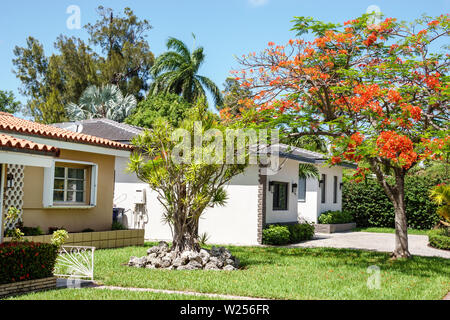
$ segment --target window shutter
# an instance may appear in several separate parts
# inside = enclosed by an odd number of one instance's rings
[[[53,200],[54,178],[55,165],[54,161],[52,165],[53,166],[44,168],[44,176],[43,197],[43,207],[45,208],[52,207],[53,205]]]
[[[93,166],[92,164],[92,168],[91,173],[92,171],[91,178],[91,185],[90,204],[92,206],[96,206],[97,202],[97,195],[98,175],[98,165],[94,164]]]

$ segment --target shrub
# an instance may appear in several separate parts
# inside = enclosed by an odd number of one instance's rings
[[[273,225],[269,225],[266,229],[263,230],[263,243],[266,244],[277,245],[281,245],[288,244],[290,241],[290,233],[288,227],[288,226]]]
[[[434,247],[439,249],[450,250],[450,234],[448,229],[446,228],[443,228],[439,229],[431,230],[428,234],[429,242],[430,246]]]
[[[87,229],[83,229],[82,232],[83,233],[87,233],[96,232],[94,230],[90,228],[85,228]]]
[[[68,232],[65,230],[61,229],[54,232],[51,239],[51,243],[59,248],[59,247],[63,246],[66,241],[69,237]]]
[[[290,234],[290,242],[292,243],[296,243],[301,241],[308,240],[312,239],[314,235],[314,227],[312,224],[306,223],[300,223],[302,224],[297,224],[289,225],[288,227]]]
[[[302,241],[311,239],[314,235],[314,226],[310,224],[306,223],[301,224],[283,225],[270,225],[263,230],[263,244],[279,245],[283,245],[291,243],[296,243]]]
[[[56,231],[60,230],[64,230],[68,231],[63,227],[49,227],[48,230],[48,234],[51,235]]]
[[[119,222],[116,221],[112,223],[111,231],[112,230],[126,230],[126,227],[122,224]]]
[[[368,181],[359,183],[349,182],[344,184],[343,191],[343,211],[347,212],[351,214],[358,227],[383,227],[394,228],[394,207],[377,181],[373,179],[366,179]],[[436,211],[437,207],[432,201],[429,196],[429,190],[436,185],[443,182],[443,178],[438,176],[431,176],[423,174],[406,177],[405,186],[405,199],[408,228],[419,229],[423,230],[432,229],[439,222],[440,218]]]
[[[57,246],[50,244],[27,242],[11,242],[0,244],[0,284],[45,278],[53,275],[53,271],[58,252]]]
[[[39,226],[37,227],[20,227],[21,231],[23,232],[25,236],[36,236],[43,235],[43,232]]]
[[[347,212],[343,211],[333,211],[329,210],[322,213],[318,218],[318,223],[321,224],[340,224],[353,222],[353,218],[351,214]]]

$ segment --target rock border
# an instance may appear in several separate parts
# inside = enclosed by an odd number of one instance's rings
[[[224,247],[217,247],[213,246],[210,250],[202,249],[198,252],[194,251],[185,251],[178,255],[175,251],[171,251],[168,243],[162,241],[157,245],[152,247],[147,250],[147,255],[140,258],[132,256],[128,262],[128,266],[141,268],[156,269],[181,270],[220,270],[231,271],[239,269],[240,260],[232,255],[230,251]]]

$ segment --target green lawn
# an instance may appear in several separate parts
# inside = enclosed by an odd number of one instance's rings
[[[395,229],[394,228],[376,227],[368,227],[364,228],[356,228],[351,231],[364,232],[385,233],[395,233]],[[429,230],[428,230],[408,229],[408,234],[417,235],[427,235],[430,230]]]
[[[142,292],[118,290],[84,288],[82,289],[64,289],[47,291],[28,294],[7,299],[10,300],[183,300],[187,299],[192,300],[215,300],[218,299],[205,296],[196,296],[180,294],[152,293],[154,292]]]
[[[241,260],[242,269],[235,271],[176,271],[133,268],[125,265],[131,256],[144,256],[150,244],[143,247],[132,247],[116,249],[98,250],[95,254],[95,280],[103,284],[114,286],[163,289],[282,299],[442,299],[450,289],[450,260],[441,258],[415,257],[408,260],[389,260],[389,254],[369,251],[321,248],[233,247],[229,247],[233,254]],[[139,292],[105,291],[100,293],[91,289],[61,290],[24,296],[21,298],[32,299],[42,297],[46,299],[84,298],[89,299],[115,298],[130,299],[178,299],[179,295],[165,295]],[[367,268],[374,265],[381,269],[381,289],[369,289],[366,282],[371,275],[367,272]],[[197,297],[183,296],[181,298],[192,299]]]
[[[231,272],[217,271],[176,271],[133,268],[124,265],[132,255],[141,256],[146,254],[147,247],[132,247],[109,250],[100,250],[96,252],[95,279],[107,285],[130,287],[141,287],[214,293],[271,298],[290,299],[441,299],[450,289],[450,260],[440,258],[414,257],[409,260],[391,261],[388,254],[368,251],[319,248],[308,249],[298,248],[229,247],[234,255],[240,259],[243,269]],[[368,274],[367,267],[377,265],[381,270],[381,290],[369,289],[367,285]]]

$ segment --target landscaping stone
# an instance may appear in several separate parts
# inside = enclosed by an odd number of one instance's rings
[[[128,263],[128,266],[151,269],[160,268],[171,270],[197,270],[201,269],[210,270],[225,270],[229,271],[236,270],[239,266],[240,261],[236,258],[224,247],[212,247],[211,250],[202,249],[198,252],[192,251],[187,251],[183,252],[179,255],[175,252],[170,250],[169,245],[165,242],[161,242],[157,245],[152,247],[147,250],[147,256],[141,257],[131,257]]]

